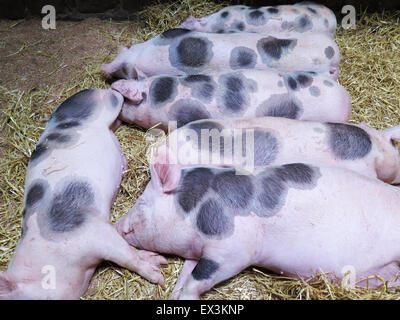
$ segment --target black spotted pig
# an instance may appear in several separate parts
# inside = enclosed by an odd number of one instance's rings
[[[191,15],[180,27],[203,32],[225,33],[238,32],[256,32],[260,33],[279,32],[285,32],[289,31],[302,33],[307,32],[320,32],[334,37],[337,25],[335,14],[328,8],[322,5],[310,3],[299,3],[294,5],[283,5],[275,6],[255,7],[240,5],[229,6],[211,15],[197,19]]]
[[[125,159],[116,136],[110,129],[115,121],[122,107],[123,97],[114,90],[93,89],[82,91],[74,95],[58,106],[52,115],[30,159],[26,175],[22,235],[6,273],[0,272],[0,299],[78,299],[86,290],[97,265],[103,260],[108,260],[138,273],[153,282],[163,284],[163,277],[159,268],[159,263],[166,263],[165,259],[153,253],[134,249],[128,245],[109,222],[110,209],[116,196],[126,164]]]
[[[154,163],[177,164],[184,166],[201,165],[227,166],[251,170],[268,165],[277,165],[296,162],[321,163],[343,167],[353,170],[371,177],[377,177],[386,182],[395,184],[400,183],[400,156],[394,141],[400,139],[400,126],[380,131],[373,128],[364,123],[357,125],[340,123],[305,121],[268,117],[246,119],[204,120],[192,122],[170,133],[166,141],[162,141],[154,150],[153,156],[150,161]]]
[[[195,299],[218,283],[235,275],[251,265],[261,266],[280,274],[308,279],[315,273],[332,272],[328,277],[341,276],[348,266],[353,267],[355,282],[376,273],[388,281],[394,281],[399,274],[400,250],[397,246],[399,240],[400,216],[397,211],[400,204],[400,192],[398,188],[343,168],[299,163],[293,163],[280,166],[268,166],[254,175],[236,175],[233,168],[201,167],[191,167],[181,168],[177,165],[154,164],[151,168],[151,179],[144,192],[129,213],[117,222],[117,228],[129,244],[148,250],[178,255],[187,259],[171,297],[182,299]],[[369,286],[383,285],[381,281],[370,279]],[[361,281],[356,285],[365,286],[367,281]]]
[[[292,71],[297,70],[311,71],[325,73],[336,80],[338,76],[338,67],[340,59],[339,49],[334,40],[327,35],[318,33],[314,34],[272,33],[265,34],[251,33],[242,33],[222,34],[197,32],[184,29],[171,29],[143,43],[133,45],[130,49],[121,47],[117,56],[112,62],[101,67],[109,76],[127,79],[138,79],[163,74],[179,75],[217,72],[235,69],[239,67],[243,69],[266,69],[275,68]]]
[[[167,131],[169,121],[177,121],[177,126],[180,127],[191,121],[210,118],[221,119],[245,117],[276,116],[295,119],[340,122],[346,122],[350,116],[351,106],[349,94],[341,85],[325,76],[311,72],[283,72],[272,70],[240,70],[216,73],[180,76],[163,75],[137,80],[120,80],[113,83],[111,87],[125,96],[125,102],[119,118],[126,122],[136,124],[148,129],[161,122],[160,127]]]

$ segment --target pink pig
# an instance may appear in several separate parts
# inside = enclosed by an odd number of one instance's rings
[[[156,163],[151,166],[151,179],[144,192],[129,213],[117,222],[117,229],[129,244],[148,250],[178,255],[187,259],[171,297],[182,299],[198,299],[201,294],[209,290],[216,284],[232,277],[251,265],[263,267],[279,274],[307,279],[315,273],[332,272],[326,276],[335,280],[335,276],[341,278],[347,270],[351,270],[349,285],[366,286],[366,277],[378,274],[390,285],[398,285],[400,252],[397,248],[400,224],[398,209],[400,202],[400,192],[398,188],[348,169],[317,164],[293,163],[280,166],[270,166],[262,168],[254,175],[236,175],[234,168],[203,167],[199,166],[182,168],[178,165],[167,165]],[[383,283],[372,277],[369,281],[369,286],[377,286]]]
[[[269,165],[277,165],[296,162],[321,163],[348,168],[371,177],[377,177],[386,182],[395,184],[400,183],[400,156],[394,140],[400,140],[400,126],[395,127],[380,131],[373,128],[364,123],[357,125],[340,123],[305,121],[268,117],[219,120],[214,119],[195,121],[171,132],[165,142],[161,142],[154,150],[153,163],[178,164],[183,166],[202,165],[207,165],[243,168],[250,170]]]
[[[203,32],[228,33],[235,32],[256,32],[260,33],[279,32],[284,32],[289,31],[302,33],[307,32],[318,32],[327,34],[334,37],[337,25],[335,14],[328,8],[322,5],[311,3],[300,3],[293,5],[287,5],[255,7],[240,5],[235,5],[226,7],[211,15],[197,19],[191,15],[180,27]]]
[[[319,33],[312,34],[286,33],[269,33],[265,34],[251,33],[238,33],[222,34],[197,32],[179,28],[167,30],[158,36],[143,43],[135,44],[129,49],[122,47],[116,57],[112,62],[101,67],[109,76],[126,79],[139,79],[162,74],[177,75],[206,73],[242,69],[269,69],[274,68],[287,71],[294,71],[298,70],[324,73],[336,80],[339,73],[338,69],[340,58],[339,48],[330,36]]]
[[[118,92],[111,90],[92,89],[79,92],[62,103],[53,113],[35,149],[31,155],[26,174],[22,234],[6,273],[0,271],[0,299],[77,299],[84,294],[97,265],[103,260],[108,260],[136,272],[155,283],[163,284],[163,277],[159,268],[160,264],[165,264],[166,260],[154,253],[136,249],[128,245],[109,222],[110,209],[115,199],[126,163],[117,138],[111,130],[123,104],[123,98]]]
[[[224,72],[183,76],[161,75],[138,80],[120,80],[113,83],[112,88],[123,94],[126,99],[119,118],[126,122],[136,124],[148,129],[161,122],[160,128],[167,130],[169,121],[177,121],[177,126],[180,127],[191,121],[210,118],[217,119],[244,118],[267,116],[283,117],[292,119],[340,122],[346,122],[350,116],[351,106],[349,94],[341,85],[325,76],[317,73],[300,71],[292,72],[284,72],[272,69],[268,70],[252,70],[239,70]]]

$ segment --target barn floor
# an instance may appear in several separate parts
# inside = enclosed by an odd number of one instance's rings
[[[121,45],[129,46],[134,42],[144,41],[169,28],[177,26],[190,14],[200,17],[218,10],[222,6],[211,2],[198,2],[190,0],[181,0],[168,5],[158,5],[144,11],[140,22],[114,22],[91,19],[78,22],[58,21],[56,30],[43,30],[40,20],[0,21],[0,171],[0,270],[5,271],[20,237],[23,190],[26,167],[30,154],[41,134],[46,121],[56,106],[71,95],[82,89],[94,87],[107,87],[106,80],[99,67],[102,63],[111,61]],[[339,27],[336,39],[342,54],[340,82],[350,93],[353,105],[351,122],[357,123],[365,121],[376,128],[386,128],[400,123],[400,26],[399,21],[400,11],[359,15],[356,30],[345,30]],[[356,289],[348,290],[330,281],[323,275],[316,274],[315,278],[308,281],[287,279],[259,268],[250,267],[237,276],[218,285],[201,298],[206,299],[400,299],[400,293],[392,289],[387,289],[384,283],[377,289]],[[99,266],[83,299],[166,299],[173,288],[183,263],[182,259],[170,256],[168,268],[163,269],[166,282],[165,288],[151,284],[139,276],[109,262],[104,262]],[[125,175],[117,200],[112,209],[113,222],[128,211],[143,190],[149,179],[146,156],[148,144],[144,138],[144,131],[134,126],[123,125],[116,132],[128,160],[128,171]]]

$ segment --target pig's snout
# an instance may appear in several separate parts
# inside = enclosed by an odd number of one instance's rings
[[[111,88],[117,91],[125,97],[135,103],[142,101],[142,98],[140,93],[138,89],[134,87],[135,81],[129,80],[121,80],[114,82],[111,86]]]

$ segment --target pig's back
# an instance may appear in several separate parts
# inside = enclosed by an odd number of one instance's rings
[[[399,191],[394,187],[375,179],[368,178],[352,171],[345,169],[316,165],[318,175],[314,185],[293,186],[288,188],[284,203],[280,210],[273,216],[258,219],[263,241],[260,257],[268,257],[268,261],[263,261],[275,270],[291,271],[293,275],[296,271],[303,275],[311,275],[310,266],[319,267],[324,271],[335,271],[339,276],[343,267],[347,265],[353,265],[360,274],[393,261],[395,252],[390,249],[396,236],[393,232],[396,224],[398,215],[397,208],[400,201]]]
[[[288,31],[289,30],[300,33],[309,32],[320,32],[328,34],[333,37],[337,26],[336,18],[333,12],[326,7],[313,4],[306,5],[284,5],[276,6],[252,7],[240,5],[230,6],[223,9],[214,14],[200,19],[192,28],[199,31],[228,33],[231,32],[256,32],[260,33]],[[181,26],[190,28],[190,22]]]
[[[81,186],[80,191],[89,193],[87,197],[92,199],[91,206],[96,208],[100,212],[108,214],[113,198],[116,193],[121,179],[123,167],[123,156],[118,142],[115,138],[110,130],[105,128],[97,128],[89,126],[67,134],[73,138],[65,145],[59,144],[58,147],[50,148],[46,154],[30,162],[27,171],[25,187],[29,190],[30,185],[39,180],[45,181],[49,191],[53,194],[62,192],[69,186]]]

